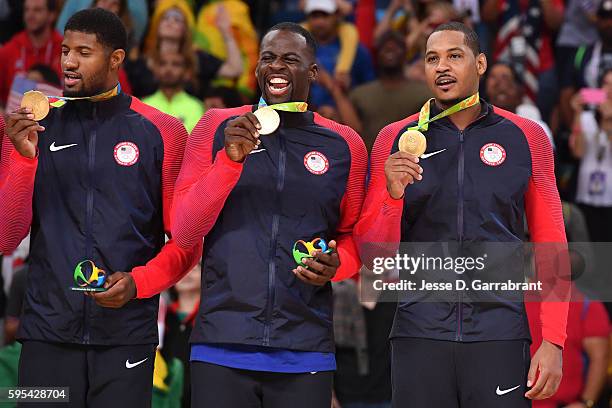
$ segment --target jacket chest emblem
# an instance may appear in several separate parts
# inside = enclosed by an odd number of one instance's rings
[[[505,149],[501,145],[494,143],[486,143],[480,150],[480,157],[483,163],[489,166],[495,167],[501,165],[505,160],[507,155]]]
[[[138,160],[139,156],[139,150],[136,144],[129,142],[119,142],[114,148],[114,156],[115,160],[119,165],[124,166],[131,166],[135,164]]]
[[[322,175],[326,173],[329,169],[329,162],[325,155],[317,151],[311,151],[304,156],[304,165],[309,172],[316,175]]]

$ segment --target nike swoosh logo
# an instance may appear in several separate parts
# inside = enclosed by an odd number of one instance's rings
[[[135,367],[141,364],[147,360],[149,359],[147,358],[146,358],[142,360],[134,363],[130,363],[127,359],[125,365],[127,369],[130,369]]]
[[[75,143],[66,145],[58,146],[55,145],[55,142],[53,142],[50,146],[49,148],[51,152],[54,152],[66,149],[78,145]]]
[[[501,391],[498,385],[498,388],[497,386],[496,393],[499,397],[500,396],[504,395],[513,391],[519,388],[520,386],[521,385],[516,385],[518,386],[508,389]]]
[[[442,149],[434,152],[422,154],[420,157],[422,159],[426,159],[430,157],[440,153],[446,150],[447,149]]]
[[[253,150],[248,154],[252,154],[261,152],[267,150],[264,148],[261,149]]]

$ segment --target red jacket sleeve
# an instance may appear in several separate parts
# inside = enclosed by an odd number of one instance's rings
[[[0,135],[2,135],[2,143],[0,161],[0,253],[12,253],[27,235],[32,221],[32,202],[34,182],[39,158],[29,159],[19,154],[15,149],[5,133],[5,126],[4,122],[0,116]]]
[[[361,266],[361,262],[353,234],[355,225],[361,212],[365,193],[365,183],[368,161],[367,150],[361,137],[352,128],[339,124],[315,113],[315,123],[331,130],[343,137],[349,146],[351,157],[351,164],[345,192],[340,205],[340,219],[337,230],[336,242],[340,265],[332,281],[339,281],[349,278],[358,273]]]
[[[541,281],[543,288],[540,312],[543,339],[562,347],[567,336],[566,332],[570,290],[569,277],[569,260],[567,254],[567,245],[561,203],[556,185],[552,147],[543,129],[534,122],[495,107],[495,112],[509,119],[522,130],[527,140],[531,154],[532,172],[525,198],[525,207],[528,226],[535,252],[537,279]]]
[[[152,121],[160,131],[164,145],[164,155],[162,167],[162,181],[163,219],[166,232],[170,237],[173,199],[176,181],[182,164],[185,145],[188,135],[183,125],[176,119],[144,104],[135,98],[132,98],[132,109]],[[151,260],[146,265],[136,267],[131,271],[137,288],[137,298],[145,298],[153,296],[173,285],[195,266],[201,257],[202,249],[202,242],[187,249],[180,248],[172,238],[163,247],[158,255]]]
[[[370,177],[363,209],[359,220],[355,228],[355,239],[360,253],[361,259],[370,270],[375,257],[382,256],[394,256],[397,251],[401,237],[401,221],[403,209],[403,199],[394,200],[389,194],[386,187],[386,179],[384,167],[398,134],[403,129],[419,115],[417,114],[406,119],[389,125],[382,129],[378,135],[373,147],[370,163]]]
[[[214,138],[218,128],[227,118],[240,115],[250,110],[250,106],[244,106],[239,108],[229,109],[212,109],[206,112],[194,129],[188,141],[185,156],[185,160],[177,182],[175,197],[176,207],[173,220],[173,233],[179,246],[183,248],[189,248],[201,242],[214,225],[224,205],[225,201],[240,178],[243,165],[230,160],[223,149],[218,152],[214,160],[212,156]]]

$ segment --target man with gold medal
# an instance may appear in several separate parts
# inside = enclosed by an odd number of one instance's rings
[[[478,97],[479,83],[487,68],[486,56],[480,52],[477,34],[460,22],[440,25],[428,38],[425,60],[427,82],[435,97],[424,106],[419,113],[385,127],[379,134],[373,148],[368,189],[363,211],[354,233],[364,264],[372,264],[376,257],[394,257],[400,243],[438,243],[430,247],[453,251],[469,251],[477,245],[492,249],[496,243],[519,243],[525,241],[524,216],[527,220],[533,243],[551,243],[560,250],[554,254],[562,261],[566,242],[560,202],[555,183],[552,149],[544,131],[535,123],[493,106]],[[441,293],[423,290],[417,294],[404,293],[398,305],[391,335],[392,352],[393,408],[442,407],[446,408],[531,407],[531,399],[543,399],[555,393],[561,378],[561,352],[566,337],[567,291],[563,291],[557,301],[541,302],[543,341],[533,359],[529,360],[530,335],[522,297],[510,300],[490,293],[472,294],[458,290],[440,300]],[[553,263],[538,257],[536,272],[560,281],[554,273],[562,274],[561,262]],[[511,261],[508,270],[524,281],[522,265]],[[447,272],[451,280],[464,279],[469,275],[455,270]],[[421,270],[414,275],[426,282],[428,271]],[[506,267],[492,263],[494,272]],[[478,302],[478,295],[489,300]]]
[[[153,366],[158,338],[157,320],[158,304],[154,281],[163,275],[182,276],[200,259],[201,246],[180,250],[172,240],[165,243],[164,234],[170,234],[170,212],[175,185],[188,133],[179,121],[146,105],[121,91],[117,76],[127,48],[127,31],[118,16],[99,8],[79,11],[68,20],[62,45],[63,96],[53,96],[34,91],[25,94],[20,108],[8,116],[0,168],[0,252],[11,252],[31,230],[28,279],[18,337],[23,346],[19,366],[19,387],[68,387],[52,405],[71,407],[103,406],[145,408],[151,406]]]
[[[360,262],[352,234],[364,197],[367,154],[363,141],[353,130],[308,111],[306,101],[317,74],[315,59],[316,43],[310,34],[296,23],[282,23],[270,29],[263,38],[256,73],[262,96],[258,104],[229,109],[212,109],[203,116],[189,138],[183,167],[177,181],[172,232],[179,246],[187,249],[204,241],[201,305],[191,337],[192,405],[224,408],[259,407],[328,408],[331,404],[332,380],[335,367],[332,315],[332,290],[330,280],[345,279],[359,272]]]

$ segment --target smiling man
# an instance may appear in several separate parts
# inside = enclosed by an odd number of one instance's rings
[[[440,242],[469,251],[471,242],[497,249],[496,243],[519,243],[525,240],[524,221],[526,217],[533,242],[555,243],[562,249],[566,241],[560,202],[555,184],[552,150],[546,135],[537,124],[491,105],[478,98],[479,83],[487,68],[486,57],[480,51],[476,34],[462,23],[450,23],[439,26],[428,38],[425,59],[426,79],[434,97],[421,112],[383,128],[374,144],[371,162],[371,177],[362,215],[355,229],[355,236],[365,262],[371,258],[367,243]],[[391,336],[392,351],[393,407],[479,408],[483,407],[514,408],[531,406],[530,399],[544,399],[555,393],[561,378],[561,349],[565,341],[568,304],[562,301],[541,303],[542,341],[533,359],[529,361],[530,334],[523,302],[480,292],[487,300],[480,303],[461,296],[435,301],[436,294],[421,292],[419,302],[399,301]],[[398,141],[406,129],[415,127],[424,132],[428,150],[419,158],[399,150]],[[538,272],[550,274],[552,265],[544,259],[537,264]]]
[[[164,245],[164,233],[170,233],[170,208],[187,135],[180,122],[121,92],[118,83],[118,70],[124,58],[127,41],[126,30],[117,16],[101,9],[88,9],[77,13],[67,22],[61,57],[64,78],[64,96],[70,98],[63,107],[52,108],[47,117],[36,123],[32,109],[22,107],[9,115],[0,166],[0,252],[11,252],[31,229],[28,283],[18,338],[23,345],[19,368],[19,386],[69,387],[69,402],[58,405],[70,407],[149,407],[151,403],[154,353],[158,342],[157,321],[158,297],[154,296],[156,278],[171,271],[177,280],[197,262],[202,247],[196,246],[187,250],[178,248],[172,240]],[[107,274],[106,292],[97,294],[95,299],[73,290],[75,269],[85,261],[90,261]]]
[[[315,60],[316,43],[307,31],[294,23],[283,23],[272,28],[263,38],[256,75],[263,94],[259,105],[207,111],[189,138],[184,164],[177,182],[173,233],[181,247],[188,249],[205,240],[202,271],[202,301],[191,338],[192,384],[192,405],[225,408],[252,407],[330,407],[335,362],[332,317],[332,291],[330,280],[346,278],[358,272],[360,262],[351,233],[361,210],[367,161],[366,149],[360,137],[352,130],[304,109],[310,88],[317,75]],[[332,253],[319,252],[311,259],[304,259],[304,266],[298,266],[292,255],[293,246],[298,240],[311,241],[318,238],[328,241]],[[268,105],[266,116],[260,115],[263,105]]]

